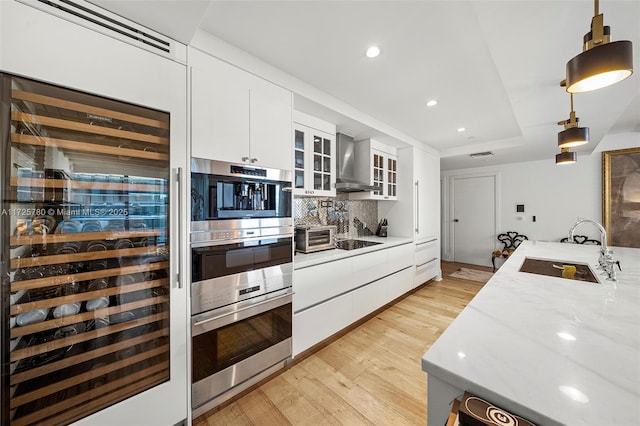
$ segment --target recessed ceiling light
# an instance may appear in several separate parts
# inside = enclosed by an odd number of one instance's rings
[[[380,53],[380,48],[377,46],[372,46],[368,48],[366,52],[367,57],[372,58],[373,58],[377,57]]]
[[[426,106],[431,107],[437,105],[438,102],[435,100],[429,100],[426,104]]]
[[[466,131],[466,128],[464,127],[460,127],[456,130],[459,132],[463,132]]]

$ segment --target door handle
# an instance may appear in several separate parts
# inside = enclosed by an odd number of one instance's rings
[[[415,233],[419,235],[419,222],[420,218],[419,213],[419,180],[416,180],[415,183],[416,203],[416,221],[415,225],[416,225],[415,229]]]
[[[456,223],[460,221],[458,219],[454,219],[453,222],[457,222]]]
[[[178,212],[177,216],[178,220],[178,270],[176,278],[177,278],[177,285],[179,289],[183,288],[184,275],[183,266],[182,254],[183,242],[182,238],[183,231],[182,204],[183,192],[182,188],[183,182],[183,168],[179,166],[176,170],[177,192],[177,206]]]

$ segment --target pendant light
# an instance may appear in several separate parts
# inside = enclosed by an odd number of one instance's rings
[[[567,92],[574,93],[587,92],[611,85],[625,79],[633,73],[633,54],[631,41],[621,41],[611,42],[610,26],[604,26],[603,14],[599,14],[599,0],[594,0],[594,16],[591,22],[591,31],[584,36],[583,52],[571,59],[566,65]]]
[[[577,155],[575,152],[571,152],[568,148],[561,148],[561,153],[557,154],[556,155],[555,161],[556,165],[566,165],[575,163],[577,160]]]
[[[568,148],[582,145],[589,142],[589,127],[579,127],[579,118],[576,116],[573,105],[573,93],[570,93],[570,98],[571,108],[569,120],[558,121],[557,125],[563,125],[565,130],[558,132],[558,148]],[[562,81],[561,86],[565,86]]]

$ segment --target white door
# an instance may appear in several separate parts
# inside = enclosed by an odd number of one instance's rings
[[[454,236],[453,241],[454,261],[464,263],[491,266],[491,253],[494,247],[496,215],[495,208],[495,176],[480,176],[478,177],[456,177],[453,181],[453,199],[452,224]]]

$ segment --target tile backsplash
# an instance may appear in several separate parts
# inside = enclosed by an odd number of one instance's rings
[[[348,200],[348,194],[339,194],[336,198],[320,197],[295,197],[293,204],[294,210],[293,214],[295,225],[337,225],[337,234],[352,238],[358,236],[375,234],[378,223],[378,202],[371,200]]]

